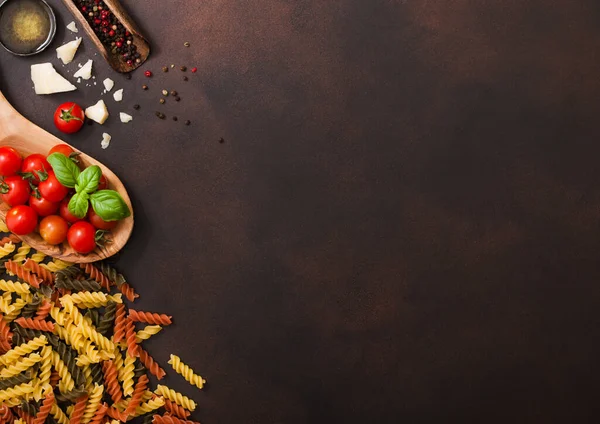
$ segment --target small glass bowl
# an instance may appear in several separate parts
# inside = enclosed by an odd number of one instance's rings
[[[44,42],[39,45],[34,51],[25,53],[16,52],[7,47],[0,39],[0,45],[6,49],[10,53],[17,56],[31,56],[39,53],[45,50],[51,43],[54,38],[56,31],[57,24],[56,23],[56,17],[54,12],[50,5],[44,0],[34,0],[40,3],[46,12],[48,16],[50,21],[50,25],[49,32]],[[7,3],[12,2],[17,2],[22,0],[0,0],[0,11]]]

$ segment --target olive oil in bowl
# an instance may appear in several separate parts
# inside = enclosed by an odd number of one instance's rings
[[[50,43],[56,31],[56,21],[54,13],[48,4],[43,0],[0,0],[0,43],[11,53],[22,56],[26,56],[38,53],[45,49]]]

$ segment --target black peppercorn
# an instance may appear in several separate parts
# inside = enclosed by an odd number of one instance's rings
[[[180,101],[180,97],[178,96],[177,96],[173,99],[175,99],[175,101],[179,102]]]
[[[186,126],[188,126],[192,123],[191,122],[190,120],[186,120],[185,123]]]
[[[183,79],[184,81],[188,81],[188,77],[186,76],[184,76]]]
[[[164,66],[166,67],[162,67],[162,71],[164,72],[168,72],[168,67]]]
[[[187,67],[186,66],[182,66],[181,65],[180,70],[184,72],[187,71]]]
[[[143,85],[142,88],[144,90],[148,90],[148,86],[147,85]]]
[[[177,91],[173,90],[172,90],[170,94],[173,96],[177,96],[178,95]]]
[[[174,120],[172,121],[176,121],[179,119],[175,116],[174,115],[172,119]]]
[[[140,105],[138,104],[136,104],[132,107],[136,110],[139,110],[140,109]]]

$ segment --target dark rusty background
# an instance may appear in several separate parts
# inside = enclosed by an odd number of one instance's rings
[[[199,394],[172,373],[166,381],[200,401],[196,418],[207,424],[242,423],[597,423],[600,346],[596,339],[600,316],[600,240],[598,236],[600,127],[600,3],[593,0],[385,0],[125,1],[125,5],[144,28],[155,49],[146,67],[156,74],[149,82],[139,71],[131,81],[112,75],[126,95],[122,106],[108,100],[112,116],[103,129],[96,125],[65,139],[109,165],[125,181],[135,203],[137,219],[133,238],[120,256],[118,265],[142,294],[138,308],[172,312],[178,324],[150,340],[149,349],[165,367],[169,352],[176,352],[207,378],[211,387]],[[29,64],[49,58],[56,64],[53,48],[73,36],[63,29],[71,19],[58,0],[51,0],[60,16],[59,33],[51,51],[33,59],[18,59],[0,51],[1,89],[25,116],[54,133],[50,113],[61,100],[74,99],[88,106],[99,98],[100,86],[84,88],[74,95],[34,96],[29,77]],[[186,84],[176,69],[162,75],[160,67],[172,64],[199,67]],[[131,124],[123,125],[116,119],[119,109],[131,110],[134,103],[143,105]],[[179,90],[183,101],[158,105],[161,88]],[[98,55],[94,64],[98,81],[111,74]],[[113,143],[107,151],[99,149],[102,130],[112,133]],[[181,121],[161,121],[152,115],[158,109]],[[79,61],[94,51],[88,40]]]

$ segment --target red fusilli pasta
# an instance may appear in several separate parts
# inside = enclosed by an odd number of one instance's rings
[[[101,286],[107,290],[110,290],[111,281],[95,266],[90,263],[83,264],[83,262],[80,266],[88,276],[96,281],[101,284]]]
[[[54,332],[54,323],[49,321],[41,320],[36,320],[29,318],[20,317],[14,321],[22,327],[41,331]]]
[[[126,318],[125,305],[121,303],[122,304],[117,304],[114,327],[114,342],[117,343],[123,340],[125,336],[125,329],[128,319]]]
[[[130,301],[133,302],[137,297],[138,299],[139,295],[135,293],[135,291],[132,286],[131,286],[127,283],[122,283],[122,284],[118,286],[118,290]]]
[[[177,404],[166,398],[164,400],[165,402],[164,407],[167,412],[168,413],[172,415],[182,419],[185,419],[192,413],[181,406]]]
[[[20,418],[28,424],[34,424],[34,417],[33,417],[26,412],[21,408],[20,407],[17,411],[17,416],[18,414]]]
[[[119,421],[126,422],[128,417],[128,416],[114,407],[109,407],[106,412],[107,413],[105,414],[114,419],[121,420]]]
[[[24,269],[25,269],[34,273],[39,277],[43,279],[46,283],[50,284],[54,282],[54,277],[52,273],[48,270],[42,267],[36,262],[28,258],[23,265]]]
[[[50,385],[53,387],[55,387],[58,383],[60,379],[60,377],[59,373],[55,370],[54,369],[51,373],[50,380]]]
[[[50,393],[46,394],[44,398],[43,402],[38,412],[34,421],[34,424],[44,424],[49,414],[53,404],[55,400],[54,394],[51,390]]]
[[[14,417],[10,409],[5,405],[1,405],[0,408],[0,422],[5,423],[12,423],[14,419]]]
[[[18,263],[13,262],[12,260],[8,260],[5,264],[6,270],[13,273],[20,279],[26,282],[35,288],[39,288],[40,284],[43,280],[37,277],[30,272],[26,270]]]
[[[12,243],[16,243],[20,242],[20,241],[19,237],[13,234],[10,234],[10,235],[1,239],[0,240],[0,245],[4,246],[6,244],[12,242]]]
[[[80,424],[87,405],[88,396],[89,395],[85,394],[78,399],[73,410],[73,412],[70,418],[70,424]]]
[[[36,312],[36,317],[35,315],[34,320],[38,321],[40,320],[44,320],[48,317],[50,310],[51,309],[53,305],[45,299],[42,304],[38,309]]]
[[[136,384],[135,388],[128,405],[124,412],[128,416],[134,414],[136,409],[141,403],[143,394],[146,390],[149,380],[146,375],[142,375],[138,380]]]
[[[164,314],[153,313],[151,312],[137,311],[133,309],[129,309],[129,317],[134,321],[165,326],[171,324],[172,322],[171,316]]]
[[[142,363],[148,370],[151,374],[155,376],[160,380],[164,377],[166,373],[154,360],[144,349],[138,346],[138,352],[140,360]]]
[[[127,354],[132,357],[137,357],[138,353],[139,347],[136,341],[136,337],[135,324],[131,319],[127,318],[126,320],[125,333],[126,331]]]
[[[106,403],[102,403],[98,408],[95,414],[90,422],[90,424],[99,424],[104,422],[104,419],[107,413],[108,407]]]
[[[103,371],[105,379],[106,389],[115,404],[123,398],[122,390],[117,378],[118,374],[117,368],[112,360],[108,360],[103,362]]]
[[[11,349],[12,345],[12,333],[10,330],[9,324],[0,316],[0,349],[5,352]]]

